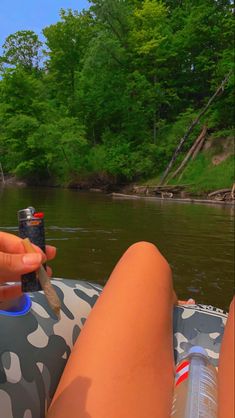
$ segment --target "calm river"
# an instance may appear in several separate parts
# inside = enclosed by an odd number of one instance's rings
[[[47,242],[57,247],[58,251],[56,259],[51,263],[55,277],[77,278],[104,284],[118,260],[127,247],[136,241],[145,240],[150,241],[156,244],[172,266],[174,276],[175,288],[180,298],[194,297],[197,302],[210,304],[223,308],[227,308],[232,297],[234,281],[234,213],[231,207],[205,205],[168,202],[140,199],[136,200],[125,200],[115,199],[107,195],[96,193],[86,193],[73,190],[46,188],[6,188],[0,190],[0,230],[17,233],[17,211],[28,206],[33,206],[39,211],[45,212]]]

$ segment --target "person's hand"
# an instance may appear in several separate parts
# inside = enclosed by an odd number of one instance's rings
[[[6,299],[13,298],[21,294],[21,284],[16,284],[8,286],[1,286],[6,282],[15,282],[20,281],[22,274],[28,273],[37,270],[41,264],[48,260],[54,259],[56,252],[56,248],[52,246],[46,246],[46,254],[43,253],[39,247],[35,246],[37,253],[26,253],[22,241],[22,239],[12,234],[0,232],[0,301]],[[47,266],[47,272],[51,277],[51,269]]]

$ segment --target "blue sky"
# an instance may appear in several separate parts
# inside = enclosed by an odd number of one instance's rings
[[[88,0],[0,0],[0,49],[3,44],[7,36],[19,30],[34,30],[39,36],[44,27],[59,21],[59,12],[61,8],[65,9],[70,8],[74,10],[81,10],[90,6]],[[41,40],[42,36],[40,36]]]

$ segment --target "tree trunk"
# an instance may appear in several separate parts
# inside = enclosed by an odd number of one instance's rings
[[[227,188],[223,188],[225,189],[220,189],[212,192],[208,194],[208,197],[212,197],[218,195],[216,194],[221,194],[230,192],[231,190]]]
[[[198,145],[195,150],[192,156],[192,159],[193,161],[201,150],[205,142],[206,138],[206,131],[205,134],[201,139],[201,140],[198,144]]]
[[[203,126],[203,128],[200,134],[188,152],[186,156],[180,165],[174,173],[170,177],[170,179],[175,178],[181,171],[185,166],[190,158],[197,150],[199,146],[200,145],[204,143],[205,135],[206,137],[207,127],[205,126]]]
[[[213,95],[209,100],[206,105],[202,110],[197,117],[189,127],[184,135],[181,139],[178,145],[175,150],[173,155],[163,175],[159,184],[163,184],[171,168],[183,146],[185,142],[194,128],[198,123],[200,119],[205,113],[211,104],[218,95],[219,93],[224,91],[224,88],[226,84],[232,73],[232,71],[230,71],[224,79]]]

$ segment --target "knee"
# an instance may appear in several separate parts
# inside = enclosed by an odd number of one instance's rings
[[[156,256],[162,256],[160,252],[154,244],[150,242],[145,241],[141,241],[133,244],[128,248],[126,252],[129,256],[134,258],[137,260],[143,259],[147,260],[156,258]]]
[[[133,252],[140,253],[140,254],[144,252],[153,252],[158,251],[156,246],[153,243],[145,241],[140,241],[133,244],[129,247],[127,251]]]
[[[127,254],[128,255],[139,262],[144,261],[145,265],[148,264],[153,266],[159,264],[168,269],[171,270],[168,262],[167,261],[158,249],[154,244],[146,241],[142,241],[134,243],[130,246],[126,252]]]

